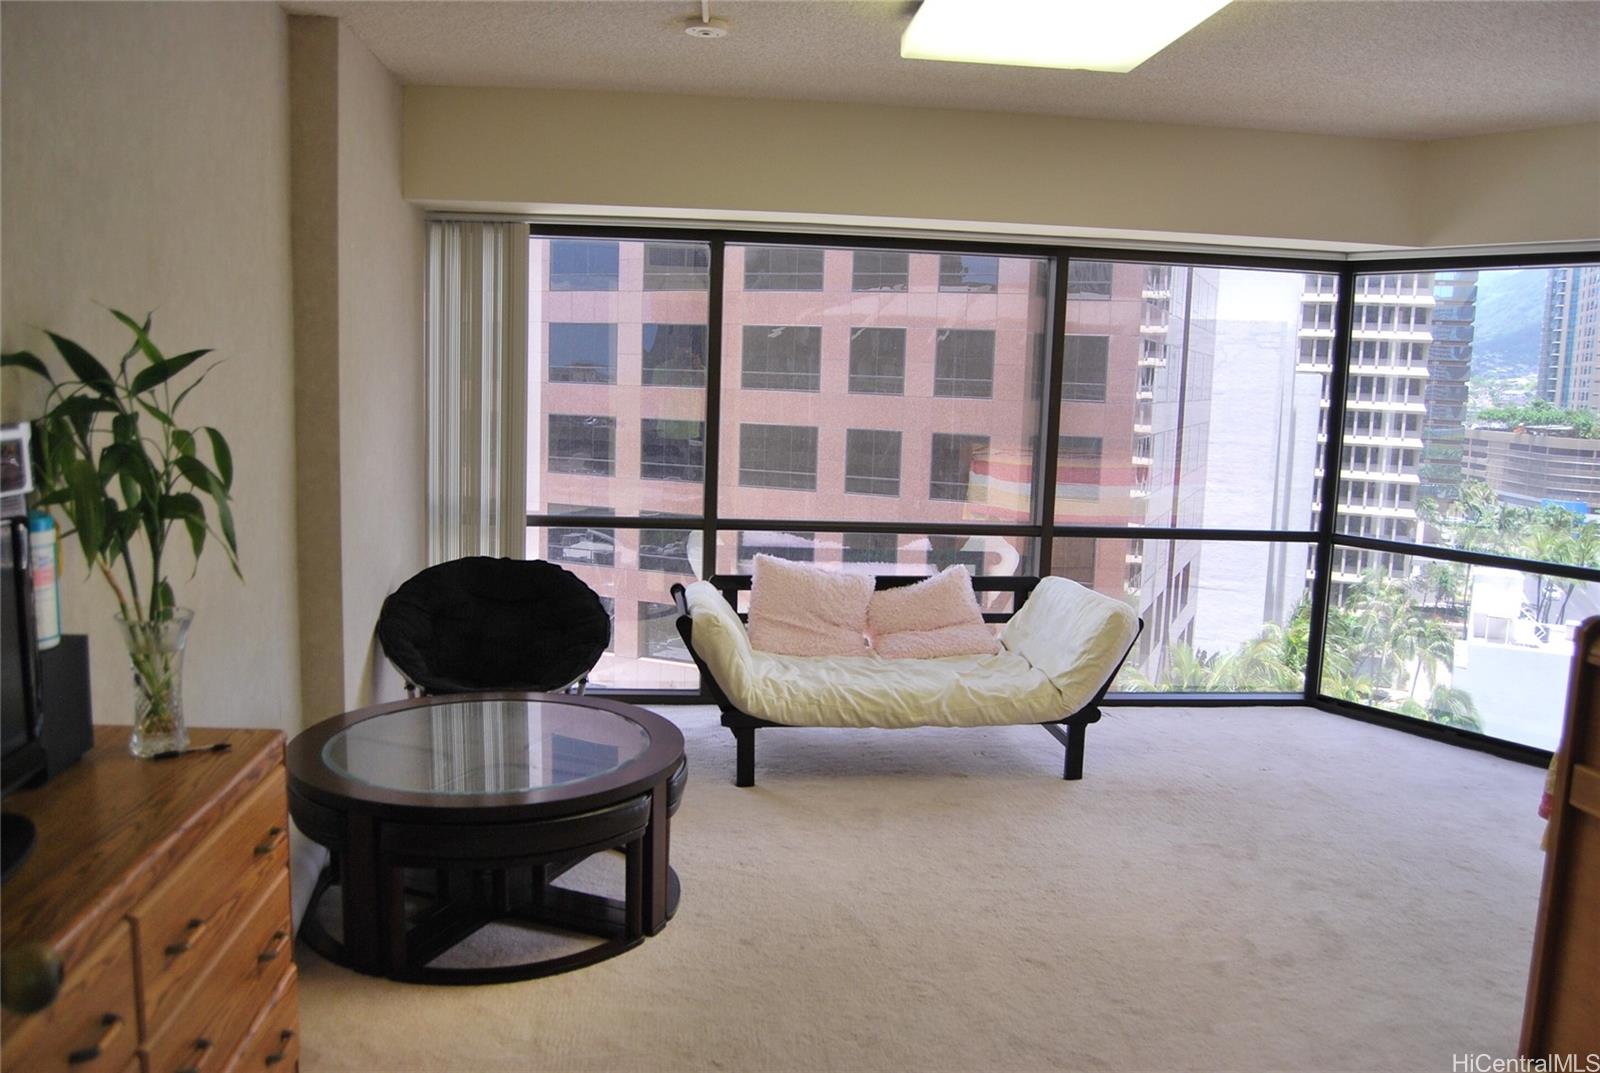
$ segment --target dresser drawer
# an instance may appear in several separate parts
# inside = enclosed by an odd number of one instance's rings
[[[120,1073],[134,1054],[138,1041],[133,974],[133,945],[127,922],[119,922],[109,936],[76,964],[67,968],[59,994],[51,1005],[17,1023],[5,1040],[5,1069],[38,1073]]]
[[[173,1012],[183,1003],[199,979],[201,971],[239,923],[267,884],[286,869],[288,847],[284,769],[277,768],[194,850],[130,913],[139,955],[143,993],[144,1036],[149,1039],[162,1033]]]
[[[184,1070],[206,1073],[224,1068],[292,965],[293,946],[288,872],[281,869],[232,935],[222,938],[218,955],[160,1033],[148,1037],[146,1051],[148,1073],[177,1073]]]
[[[257,1022],[231,1063],[226,1068],[228,1073],[289,1073],[297,1068],[300,1046],[298,1016],[297,973],[291,964],[290,970],[268,1008]]]

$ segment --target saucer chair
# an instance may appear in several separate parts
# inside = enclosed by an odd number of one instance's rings
[[[598,595],[576,575],[547,561],[481,557],[462,558],[432,566],[411,577],[384,601],[376,629],[384,653],[406,679],[408,691],[439,694],[487,691],[559,692],[574,688],[580,694],[611,638],[611,620]]]

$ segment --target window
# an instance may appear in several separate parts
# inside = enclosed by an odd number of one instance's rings
[[[898,561],[898,540],[894,534],[872,533],[845,533],[843,537],[842,559],[846,563],[863,563],[883,565],[892,565]]]
[[[616,325],[596,323],[550,323],[549,327],[548,362],[548,378],[551,382],[616,383]]]
[[[852,291],[892,291],[903,292],[908,289],[909,255],[903,252],[858,250],[853,253]]]
[[[998,283],[998,257],[946,254],[940,257],[939,290],[949,292],[996,292]]]
[[[549,415],[547,464],[550,471],[610,477],[614,472],[615,419],[611,417],[554,413]]]
[[[1102,441],[1101,437],[1061,436],[1058,454],[1057,496],[1073,499],[1098,499],[1100,495],[1100,484]]]
[[[549,288],[553,291],[614,291],[618,289],[619,273],[618,243],[614,241],[576,240],[551,240],[549,256]]]
[[[1106,398],[1109,337],[1101,335],[1067,335],[1065,343],[1062,389],[1062,400],[1104,402]]]
[[[824,250],[799,247],[747,247],[745,251],[745,290],[820,291],[823,287],[824,263]]]
[[[645,291],[707,290],[709,283],[709,246],[701,243],[645,243],[643,285]]]
[[[702,387],[706,382],[706,328],[700,324],[647,324],[642,325],[641,343],[642,351],[641,379],[645,386]]]
[[[1078,298],[1110,298],[1113,276],[1113,263],[1103,261],[1083,261],[1072,259],[1068,261],[1067,292],[1069,297]]]
[[[968,497],[970,477],[976,457],[988,451],[990,440],[989,436],[939,433],[933,433],[932,440],[929,495],[931,499],[965,501]]]
[[[977,576],[983,572],[984,565],[983,538],[972,538],[964,536],[935,536],[929,538],[928,565],[936,572],[955,565],[964,565],[970,574]]]
[[[641,570],[656,571],[673,574],[693,576],[698,572],[688,558],[689,534],[688,530],[672,529],[641,529],[639,540],[639,566]]]
[[[971,398],[991,398],[993,389],[995,332],[986,330],[942,329],[937,332],[934,392],[936,396]]]
[[[641,477],[645,479],[701,482],[704,475],[704,422],[646,418],[641,421]]]
[[[904,376],[906,331],[902,328],[879,328],[864,327],[852,329],[850,335],[849,391],[853,393],[899,395],[904,394]]]
[[[615,565],[615,530],[607,528],[552,527],[547,530],[547,547],[546,558],[551,561],[584,565],[610,567]]]
[[[817,427],[762,424],[745,424],[740,426],[739,483],[743,486],[807,490],[815,490],[817,469]]]
[[[737,549],[737,561],[740,572],[748,572],[753,569],[754,555],[761,554],[792,561],[805,562],[815,562],[816,533],[812,532],[741,531],[738,536]]]
[[[889,496],[899,495],[900,479],[901,433],[897,431],[866,429],[848,429],[846,435],[845,492],[850,493]]]
[[[750,325],[743,328],[742,369],[742,386],[747,389],[818,392],[820,388],[821,351],[821,329],[816,327]]]
[[[638,632],[640,657],[680,662],[690,662],[690,657],[677,628],[677,611],[674,604],[640,601],[638,605]]]
[[[1090,588],[1095,586],[1095,574],[1097,541],[1090,539],[1072,539],[1058,536],[1053,543],[1053,575],[1064,577]]]

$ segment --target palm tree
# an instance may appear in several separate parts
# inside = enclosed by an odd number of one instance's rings
[[[1481,733],[1483,729],[1481,718],[1468,691],[1445,686],[1434,688],[1427,705],[1425,717],[1436,723],[1457,727]]]

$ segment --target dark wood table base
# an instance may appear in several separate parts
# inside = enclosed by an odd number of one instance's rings
[[[598,963],[638,946],[646,936],[641,903],[630,908],[627,898],[642,899],[643,889],[635,890],[630,868],[624,900],[556,886],[553,880],[585,857],[565,864],[549,864],[509,870],[436,872],[430,887],[401,887],[402,894],[419,904],[407,917],[403,935],[404,953],[398,962],[380,967],[356,963],[344,942],[329,933],[316,913],[319,902],[331,889],[340,887],[338,859],[331,860],[318,878],[299,937],[325,959],[353,970],[408,982],[442,985],[477,985],[520,981],[558,974]],[[432,967],[430,963],[484,927],[498,922],[538,930],[592,936],[605,941],[565,955],[510,965]],[[682,889],[675,871],[668,867],[664,909],[666,920],[677,910]]]

